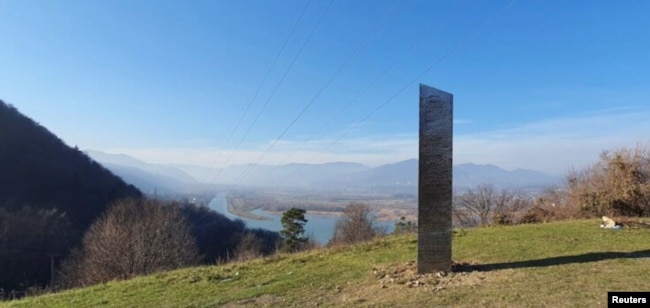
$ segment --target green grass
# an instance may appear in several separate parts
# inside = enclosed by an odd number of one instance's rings
[[[4,303],[0,306],[17,307],[92,307],[101,306],[136,307],[269,306],[312,306],[318,304],[329,306],[544,306],[554,307],[575,306],[606,306],[606,291],[650,291],[650,231],[629,229],[617,230],[600,230],[598,220],[504,227],[485,228],[455,233],[453,244],[453,257],[455,262],[467,262],[475,264],[473,272],[454,274],[445,288],[434,292],[432,284],[410,288],[400,283],[387,283],[383,288],[373,273],[373,268],[391,268],[416,259],[416,237],[412,235],[387,237],[373,242],[345,248],[327,249],[291,255],[279,255],[244,263],[201,267],[158,274],[126,281],[108,283],[86,288]]]

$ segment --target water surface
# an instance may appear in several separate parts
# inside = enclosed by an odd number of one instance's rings
[[[248,228],[259,228],[277,232],[283,229],[280,220],[280,216],[273,215],[262,209],[258,209],[251,211],[253,214],[267,217],[272,220],[258,220],[245,218],[228,212],[227,207],[227,194],[222,192],[217,194],[210,202],[208,207],[222,214],[231,219],[239,219],[243,221]],[[338,216],[322,215],[316,215],[308,213],[304,216],[308,221],[305,225],[305,233],[321,244],[326,244],[332,238],[335,226]],[[395,222],[377,222],[376,224],[382,228],[386,228],[387,232],[392,232]]]

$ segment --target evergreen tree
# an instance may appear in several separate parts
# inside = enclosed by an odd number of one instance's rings
[[[403,215],[395,225],[395,228],[393,232],[393,234],[400,234],[413,233],[417,232],[417,225],[416,223],[411,221],[407,221],[405,217]]]
[[[301,244],[306,243],[308,239],[304,234],[304,224],[308,221],[305,217],[305,210],[298,208],[291,208],[291,209],[283,213],[281,220],[284,229],[280,231],[281,236],[285,239],[285,245],[282,250],[292,252],[298,250]]]

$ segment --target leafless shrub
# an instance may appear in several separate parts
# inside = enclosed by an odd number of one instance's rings
[[[329,245],[343,245],[366,241],[367,241],[381,234],[380,230],[379,230],[373,226],[375,218],[367,204],[361,203],[350,203],[344,210],[342,217],[338,220],[336,224],[333,238],[330,241]]]
[[[464,227],[485,226],[496,224],[513,224],[517,223],[518,217],[517,216],[521,211],[529,206],[529,200],[520,194],[507,190],[497,190],[493,185],[485,184],[469,190],[461,194],[454,197],[453,217],[457,220],[460,225]]]
[[[584,214],[579,206],[577,206],[568,200],[566,189],[563,187],[549,187],[539,194],[539,195],[535,200],[533,205],[525,211],[520,220],[519,223],[540,223],[559,220],[566,220],[571,219],[584,218]]]
[[[118,201],[112,204],[104,215],[92,225],[84,237],[82,249],[74,254],[68,264],[64,265],[61,277],[62,283],[69,286],[88,285],[115,279],[127,279],[135,276],[194,265],[198,262],[198,254],[194,239],[191,235],[185,219],[174,204],[165,203],[161,201],[141,199],[128,199]]]
[[[558,219],[554,211],[548,209],[544,207],[538,206],[540,205],[536,205],[531,208],[527,210],[521,218],[519,222],[523,224],[540,223],[556,220]]]
[[[582,212],[591,216],[597,215],[616,216],[645,216],[650,215],[650,151],[638,145],[635,149],[623,148],[610,152],[606,151],[602,153],[598,162],[591,166],[582,170],[571,170],[567,177],[567,192],[569,202],[580,207]]]

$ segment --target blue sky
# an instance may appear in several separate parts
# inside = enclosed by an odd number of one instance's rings
[[[493,163],[508,169],[531,168],[555,174],[593,162],[602,150],[650,142],[650,32],[650,1],[475,1],[343,0],[281,1],[32,1],[2,0],[0,10],[0,98],[54,132],[70,145],[114,153],[125,153],[150,162],[197,164],[212,166],[239,163],[276,164],[290,162],[352,161],[376,165],[417,157],[418,105],[418,83],[423,83],[454,93],[455,162]]]

